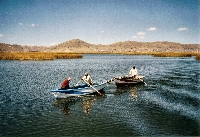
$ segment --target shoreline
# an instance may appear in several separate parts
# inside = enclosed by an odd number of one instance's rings
[[[64,59],[78,59],[83,58],[83,54],[114,54],[131,55],[151,55],[155,57],[191,57],[195,56],[196,61],[197,60],[200,60],[200,53],[194,52],[76,52],[54,52],[0,52],[0,60],[47,60]]]

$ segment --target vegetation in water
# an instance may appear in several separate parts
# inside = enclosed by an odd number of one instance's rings
[[[187,52],[173,53],[169,52],[171,53],[160,53],[152,54],[156,57],[190,57],[195,56],[196,61],[197,60],[200,60],[200,53],[193,53]]]
[[[200,53],[186,52],[148,52],[150,53],[146,52],[145,53],[141,52],[137,52],[133,53],[135,52],[131,52],[129,53],[124,53],[122,54],[135,55],[153,55],[155,57],[190,57],[195,56],[196,61],[197,60],[200,60]]]
[[[57,52],[0,52],[0,60],[46,60],[63,59],[81,58],[83,57],[82,54],[115,54],[132,55],[152,55],[155,57],[190,57],[195,56],[196,61],[197,60],[200,60],[200,53],[186,52],[95,52],[89,53],[91,52],[85,53],[81,53]]]
[[[81,54],[71,53],[65,53],[43,52],[0,52],[0,59],[3,60],[46,60],[63,59],[82,58],[82,55]]]
[[[198,60],[200,60],[200,53],[197,54],[195,59]]]

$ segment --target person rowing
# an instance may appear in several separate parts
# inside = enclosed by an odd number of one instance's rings
[[[93,85],[93,82],[91,76],[87,73],[89,72],[84,73],[86,74],[80,79],[83,80],[90,84],[91,85]]]
[[[103,94],[99,92],[96,88],[93,87],[93,82],[90,75],[89,75],[87,71],[84,76],[82,76],[84,77],[80,79],[82,80],[89,86],[93,89],[99,94],[102,96],[105,96]]]

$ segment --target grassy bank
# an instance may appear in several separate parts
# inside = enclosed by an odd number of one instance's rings
[[[190,57],[195,56],[196,61],[197,60],[200,60],[200,53],[185,52],[152,52],[148,53],[144,52],[146,53],[140,52],[130,52],[126,53],[122,53],[120,54],[133,55],[153,55],[155,57]]]
[[[81,54],[69,53],[62,53],[46,52],[0,52],[0,60],[46,60],[63,59],[82,58],[82,55]]]
[[[158,53],[152,54],[156,57],[190,57],[195,56],[196,61],[197,60],[200,60],[200,53],[193,53],[187,52],[189,53],[185,52],[180,52],[182,53]]]
[[[195,56],[196,61],[197,60],[200,60],[200,53],[186,52],[94,52],[90,53],[81,53],[84,54],[117,54],[132,55],[153,55],[155,57],[190,57]]]

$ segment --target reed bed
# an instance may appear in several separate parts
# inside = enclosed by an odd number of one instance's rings
[[[0,60],[47,60],[64,59],[68,59],[81,58],[83,57],[82,54],[116,54],[133,55],[152,55],[155,57],[190,57],[195,56],[196,61],[197,60],[200,60],[200,53],[181,52],[176,53],[168,52],[99,52],[77,53],[57,52],[0,52]]]
[[[191,57],[195,55],[192,53],[173,53],[169,52],[171,53],[158,53],[152,54],[156,57]]]
[[[158,53],[152,54],[156,57],[191,57],[195,56],[196,61],[197,60],[200,60],[200,53],[194,53],[186,52],[183,52],[179,53]]]
[[[191,57],[195,56],[196,61],[197,60],[200,60],[200,53],[186,52],[93,52],[89,53],[90,52],[86,53],[81,53],[84,54],[116,54],[131,55],[153,55],[155,57]]]
[[[200,60],[200,53],[186,52],[148,52],[150,53],[146,52],[130,52],[126,53],[122,53],[120,54],[133,55],[153,55],[155,57],[190,57],[195,56],[196,61],[197,60]]]
[[[197,54],[195,58],[196,60],[200,60],[200,53],[198,54]]]
[[[82,58],[82,55],[81,54],[69,53],[65,53],[43,52],[0,52],[0,60],[48,60],[63,59]]]

